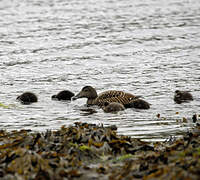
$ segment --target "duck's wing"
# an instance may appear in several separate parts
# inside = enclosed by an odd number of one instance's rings
[[[136,96],[135,96],[129,93],[126,93],[122,91],[109,90],[111,91],[106,91],[100,94],[99,95],[96,100],[97,104],[100,106],[101,106],[106,102],[116,102],[120,103],[124,105],[125,104],[127,104],[134,99],[138,97]]]

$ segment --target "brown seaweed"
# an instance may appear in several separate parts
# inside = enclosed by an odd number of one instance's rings
[[[8,132],[4,130],[0,130],[0,179],[6,180],[11,179],[15,179],[19,180],[24,179],[48,179],[52,180],[63,179],[106,179],[110,180],[125,179],[199,179],[200,167],[200,150],[199,125],[197,124],[194,132],[188,132],[183,138],[171,141],[172,140],[161,143],[150,143],[141,141],[127,136],[117,135],[117,128],[112,126],[107,127],[78,122],[71,126],[67,127],[63,126],[58,130],[52,131],[48,130],[42,133],[25,130]]]

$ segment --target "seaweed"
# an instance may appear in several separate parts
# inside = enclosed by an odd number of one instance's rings
[[[92,124],[78,122],[68,127],[63,126],[58,130],[42,132],[33,132],[30,130],[10,131],[0,130],[0,179],[15,179],[19,180],[46,179],[54,180],[61,179],[110,179],[108,180],[135,179],[199,179],[200,170],[200,140],[199,136],[200,132],[200,127],[197,123],[193,132],[186,133],[183,138],[175,139],[158,143],[150,143],[141,141],[127,136],[117,135],[117,128],[112,126],[105,127]]]

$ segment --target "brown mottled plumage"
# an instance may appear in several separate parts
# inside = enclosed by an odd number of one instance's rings
[[[88,105],[94,105],[103,106],[105,102],[117,102],[123,104],[123,105],[128,104],[135,99],[139,98],[138,97],[129,93],[124,93],[126,92],[113,90],[102,92],[101,94],[97,95],[97,93],[95,89],[93,87],[89,86],[85,86],[77,95],[73,97],[74,100],[80,98],[86,98],[88,99],[87,102]]]

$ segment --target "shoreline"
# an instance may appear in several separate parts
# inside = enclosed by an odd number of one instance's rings
[[[117,135],[117,126],[110,126],[106,127],[92,124],[78,122],[68,127],[63,126],[58,130],[48,130],[45,132],[34,132],[30,130],[21,130],[8,132],[4,130],[0,130],[0,179],[6,180],[13,179],[19,180],[24,179],[50,179],[54,180],[59,179],[100,179],[98,180],[135,179],[199,179],[200,175],[200,125],[197,123],[195,129],[191,132],[186,133],[183,137],[175,140],[171,139],[165,142],[146,142],[123,135]]]

